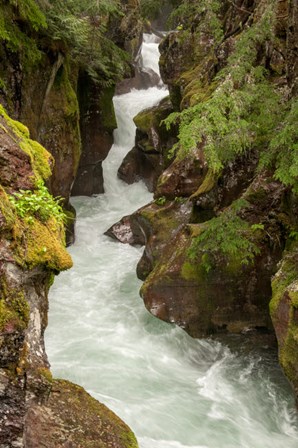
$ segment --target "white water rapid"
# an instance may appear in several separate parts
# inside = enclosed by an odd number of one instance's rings
[[[150,201],[151,197],[141,182],[130,186],[117,179],[116,172],[125,154],[133,146],[135,129],[131,118],[139,111],[156,103],[167,94],[165,89],[151,88],[145,91],[134,91],[114,98],[118,127],[115,133],[115,143],[104,165],[105,194],[90,198],[82,197],[74,198],[72,202],[77,211],[76,242],[69,250],[74,260],[74,268],[58,276],[51,290],[49,324],[46,334],[46,345],[53,374],[57,377],[66,378],[81,385],[96,398],[114,410],[135,432],[141,448],[298,448],[298,424],[292,393],[270,349],[264,349],[252,352],[242,348],[232,352],[226,345],[210,340],[193,340],[181,329],[158,320],[147,312],[138,294],[141,282],[136,279],[135,268],[143,250],[115,242],[103,235],[104,231],[122,217]],[[143,60],[151,60],[145,45]],[[157,63],[153,59],[151,66]]]

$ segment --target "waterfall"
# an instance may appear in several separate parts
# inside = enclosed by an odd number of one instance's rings
[[[225,344],[212,340],[196,340],[191,338],[180,328],[158,320],[147,312],[138,294],[141,283],[136,277],[135,271],[142,249],[118,243],[103,235],[104,231],[124,215],[129,214],[152,199],[142,182],[128,186],[118,179],[116,174],[121,161],[134,142],[135,127],[131,118],[141,110],[155,104],[167,94],[167,90],[154,87],[147,90],[135,90],[114,99],[118,128],[115,132],[115,143],[104,164],[105,194],[90,198],[76,197],[72,202],[77,211],[76,243],[69,249],[74,261],[74,268],[57,276],[50,293],[49,325],[46,334],[46,345],[53,374],[80,384],[90,393],[117,413],[134,431],[142,448],[296,448],[298,444],[298,425],[292,393],[279,367],[274,353],[266,347],[252,351],[241,349],[231,351]],[[156,67],[157,45],[147,37],[143,50],[143,60],[149,66]]]

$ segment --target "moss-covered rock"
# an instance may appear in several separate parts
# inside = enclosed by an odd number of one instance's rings
[[[136,134],[135,147],[127,154],[118,170],[118,177],[130,184],[142,179],[144,180],[149,191],[154,191],[159,177],[165,168],[169,165],[171,158],[169,151],[176,141],[176,127],[168,130],[162,120],[166,118],[173,110],[169,98],[164,98],[158,105],[140,112],[134,119],[137,129]]]
[[[278,271],[272,279],[272,298],[270,304],[270,312],[278,342],[279,352],[279,361],[287,376],[295,388],[296,395],[298,395],[298,267],[298,246],[295,242],[290,249],[285,252]]]
[[[67,381],[55,380],[52,383],[51,391],[46,401],[42,404],[36,404],[30,408],[26,416],[26,420],[25,443],[32,447],[39,447],[45,445],[49,448],[60,448],[64,447],[66,443],[79,448],[138,448],[137,441],[133,433],[124,422],[119,419],[116,415],[105,406],[94,399],[82,388]]]
[[[150,256],[155,260],[152,271],[146,279],[141,291],[146,307],[156,316],[169,322],[175,322],[183,327],[194,337],[224,331],[235,333],[252,329],[263,329],[272,330],[268,306],[271,295],[271,277],[275,270],[284,245],[284,217],[280,216],[283,202],[284,189],[279,183],[259,176],[244,193],[238,207],[233,203],[213,219],[199,224],[189,224],[173,234],[169,240],[162,234],[160,222],[154,217],[152,226],[159,226],[159,231],[155,230],[152,239],[160,238],[157,253]]]

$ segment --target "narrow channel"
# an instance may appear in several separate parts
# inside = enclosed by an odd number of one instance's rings
[[[80,197],[71,200],[77,211],[76,242],[69,250],[74,260],[74,268],[59,275],[51,289],[49,323],[46,333],[46,344],[53,375],[68,379],[81,385],[96,398],[114,410],[134,431],[142,448],[298,448],[298,424],[292,392],[278,365],[275,353],[267,346],[253,351],[240,346],[236,351],[217,341],[192,339],[181,329],[158,320],[147,312],[138,293],[141,284],[134,271],[143,249],[120,244],[103,235],[104,231],[123,216],[132,212],[153,199],[141,182],[130,186],[117,179],[117,170],[124,156],[134,145],[135,128],[132,118],[141,110],[155,104],[168,93],[164,88],[153,87],[146,90],[135,90],[114,98],[118,127],[114,136],[115,142],[107,159],[104,163],[105,194],[90,198]],[[148,66],[156,67],[158,55],[157,47],[148,36],[143,46],[143,60]]]

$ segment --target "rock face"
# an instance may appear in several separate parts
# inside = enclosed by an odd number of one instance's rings
[[[114,92],[114,88],[108,88],[104,89],[98,85],[85,73],[79,75],[78,88],[78,95],[80,107],[80,125],[82,145],[82,153],[80,159],[79,167],[74,184],[72,188],[72,195],[84,195],[88,196],[104,192],[102,166],[102,162],[108,154],[113,142],[113,131],[117,126],[112,100]]]
[[[0,409],[0,447],[61,447],[70,446],[77,447],[94,446],[125,448],[138,446],[133,434],[123,422],[104,406],[95,401],[81,388],[65,381],[56,381],[52,379],[44,345],[44,333],[47,323],[48,301],[48,291],[55,274],[72,266],[72,261],[65,249],[63,224],[52,208],[50,214],[46,214],[50,198],[42,196],[46,193],[40,183],[48,179],[51,173],[52,156],[38,143],[30,139],[28,129],[22,124],[11,119],[0,106],[0,259]],[[16,194],[18,199],[12,199]]]
[[[272,298],[270,304],[270,310],[273,324],[278,341],[279,351],[279,360],[287,376],[293,385],[297,396],[298,394],[298,362],[297,349],[298,321],[297,317],[298,297],[298,281],[297,277],[298,255],[298,251],[297,244],[293,244],[291,248],[285,252],[279,269],[272,280]]]

